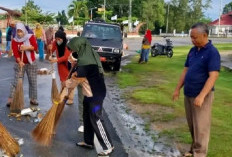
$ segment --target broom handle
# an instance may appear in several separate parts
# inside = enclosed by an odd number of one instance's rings
[[[54,71],[54,63],[51,63],[51,67],[53,73]],[[52,56],[51,56],[53,58],[57,58]]]
[[[51,73],[54,73],[54,63],[51,63]]]
[[[67,79],[71,78],[71,76],[74,68],[75,69],[77,66],[77,62],[70,70],[69,74],[68,75]]]
[[[22,53],[21,60],[23,63],[24,52],[23,50]],[[20,72],[22,76],[23,67],[20,67]]]
[[[71,78],[72,73],[73,69],[75,69],[77,66],[77,62],[70,70],[68,77],[68,79]],[[69,98],[70,93],[75,89],[70,89],[72,90],[68,90],[67,98],[68,96]]]
[[[77,64],[76,64],[70,69],[67,79],[71,78],[72,73],[73,69],[77,67]],[[70,89],[72,90],[68,90],[68,94],[66,95],[62,101],[64,101],[65,97],[68,98],[66,97],[70,97],[69,96],[72,91],[73,90],[75,89]],[[61,92],[60,90],[60,95],[61,95],[66,87],[62,87]]]

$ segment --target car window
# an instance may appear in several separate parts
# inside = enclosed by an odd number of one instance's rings
[[[85,24],[84,30],[82,34],[83,37],[92,38],[96,38],[104,40],[110,40],[110,39],[114,40],[121,41],[122,37],[121,35],[121,31],[119,27],[107,25],[88,24],[86,26]]]

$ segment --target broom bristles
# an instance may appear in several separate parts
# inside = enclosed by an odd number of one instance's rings
[[[63,100],[58,104],[56,113],[55,117],[54,128],[54,133],[56,128],[56,127],[58,123],[58,121],[59,121],[65,105],[68,99],[68,96],[64,96]],[[60,97],[66,93],[67,88],[65,87],[63,88],[62,88],[61,92]]]
[[[54,126],[56,114],[58,106],[59,100],[60,102],[60,97],[55,77],[54,79],[53,77],[52,81],[51,96],[53,103],[52,107],[50,109],[46,114],[42,120],[36,127],[32,132],[32,136],[35,140],[36,141],[42,145],[47,146],[48,146],[51,144],[52,138],[54,134]]]
[[[20,113],[24,106],[24,97],[23,86],[23,82],[22,78],[19,78],[19,79],[16,86],[13,98],[12,104],[10,106],[10,112],[13,113]]]
[[[54,127],[55,116],[57,108],[57,104],[55,102],[50,109],[39,124],[36,127],[32,132],[32,136],[35,140],[36,141],[42,145],[47,146],[49,146],[51,143],[53,135]]]
[[[0,148],[5,151],[5,152],[8,156],[12,157],[14,156],[20,152],[20,148],[18,143],[10,134],[2,124],[0,122]]]

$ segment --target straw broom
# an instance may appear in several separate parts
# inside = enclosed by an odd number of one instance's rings
[[[61,91],[60,97],[63,97],[63,99],[58,105],[57,110],[55,115],[54,128],[54,132],[55,134],[55,130],[57,126],[58,122],[59,121],[65,105],[67,101],[69,98],[69,96],[72,91],[73,90],[69,90],[68,93],[68,95],[65,95],[65,94],[68,89],[65,87],[63,87]],[[63,96],[64,95],[66,96]]]
[[[59,120],[63,111],[65,105],[68,99],[70,94],[72,91],[73,90],[69,90],[65,87],[62,87],[60,94],[60,99],[61,99],[57,109],[55,118],[54,127],[54,133],[56,128],[56,127]],[[77,65],[76,63],[71,69],[67,78],[68,80],[71,76],[74,68],[75,69],[77,66]],[[68,90],[68,95],[66,95],[66,91]]]
[[[51,108],[50,109],[46,114],[42,120],[36,127],[32,132],[32,136],[34,139],[36,141],[42,145],[47,146],[49,146],[51,143],[52,138],[53,134],[54,127],[55,115],[58,103],[54,102]]]
[[[66,87],[64,87],[61,92],[61,98],[63,93],[64,94],[67,89],[68,91],[68,93],[59,104],[56,112],[56,116],[54,125],[54,129],[56,129],[57,124],[60,118],[63,111],[64,107],[66,103],[69,98],[70,94],[74,88],[73,89],[69,89]],[[82,88],[83,95],[88,96],[86,97],[91,97],[93,96],[92,93],[91,89],[89,85],[89,83],[87,79],[83,77],[79,78],[75,78],[76,83],[76,87],[79,84],[81,84]],[[74,79],[73,77],[72,79]],[[55,133],[55,130],[54,131]]]
[[[18,143],[10,134],[2,124],[0,122],[0,148],[5,151],[5,152],[8,156],[13,157],[20,152],[20,148]]]
[[[60,103],[60,97],[63,93],[64,95],[65,90],[63,87],[59,96],[59,94],[55,94],[58,90],[55,89],[55,79],[53,79],[54,87],[52,84],[52,90],[53,104],[49,111],[46,114],[42,120],[36,127],[32,132],[32,136],[35,140],[36,141],[42,145],[47,146],[49,146],[51,143],[52,138],[54,134],[55,127],[60,116],[57,117],[57,112],[61,114],[63,110],[64,106],[63,103]],[[71,75],[72,69],[69,74],[69,78]]]
[[[63,100],[59,102],[59,100],[53,100],[53,104],[51,109],[50,109],[42,120],[36,127],[32,132],[32,135],[35,140],[42,145],[47,146],[49,146],[51,143],[52,138],[54,134],[57,124],[60,118],[63,111],[65,105],[69,97],[69,96],[73,89],[69,89],[68,94],[69,95],[64,96]],[[65,87],[63,87],[60,93],[60,97],[64,95],[65,95],[67,88]],[[84,82],[85,79],[87,82],[86,78],[78,78],[77,80],[77,84]],[[69,74],[69,78],[71,75],[72,69]],[[88,89],[92,90],[88,87],[87,89]],[[87,84],[89,87],[88,81]],[[92,92],[91,93],[92,95]]]
[[[23,110],[24,104],[24,98],[23,85],[23,81],[22,76],[23,78],[23,72],[22,67],[19,67],[20,69],[18,81],[17,83],[13,97],[13,100],[11,105],[10,106],[10,112],[13,113],[21,113],[22,108]],[[23,61],[23,59],[24,51],[22,51],[21,61]]]
[[[52,64],[52,71],[53,69],[52,78],[52,83],[51,96],[53,104],[49,111],[46,114],[42,120],[36,127],[32,132],[32,136],[35,140],[36,141],[42,145],[47,146],[48,146],[51,144],[52,136],[54,135],[53,130],[54,132],[54,128],[55,114],[58,107],[58,104],[60,100],[59,94],[56,82],[55,74],[54,69]]]

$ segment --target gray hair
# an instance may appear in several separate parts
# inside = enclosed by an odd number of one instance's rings
[[[197,28],[198,30],[199,31],[203,33],[207,33],[205,34],[209,35],[209,29],[207,24],[200,22],[198,23],[197,23],[193,25],[192,25],[191,29],[193,29]]]

